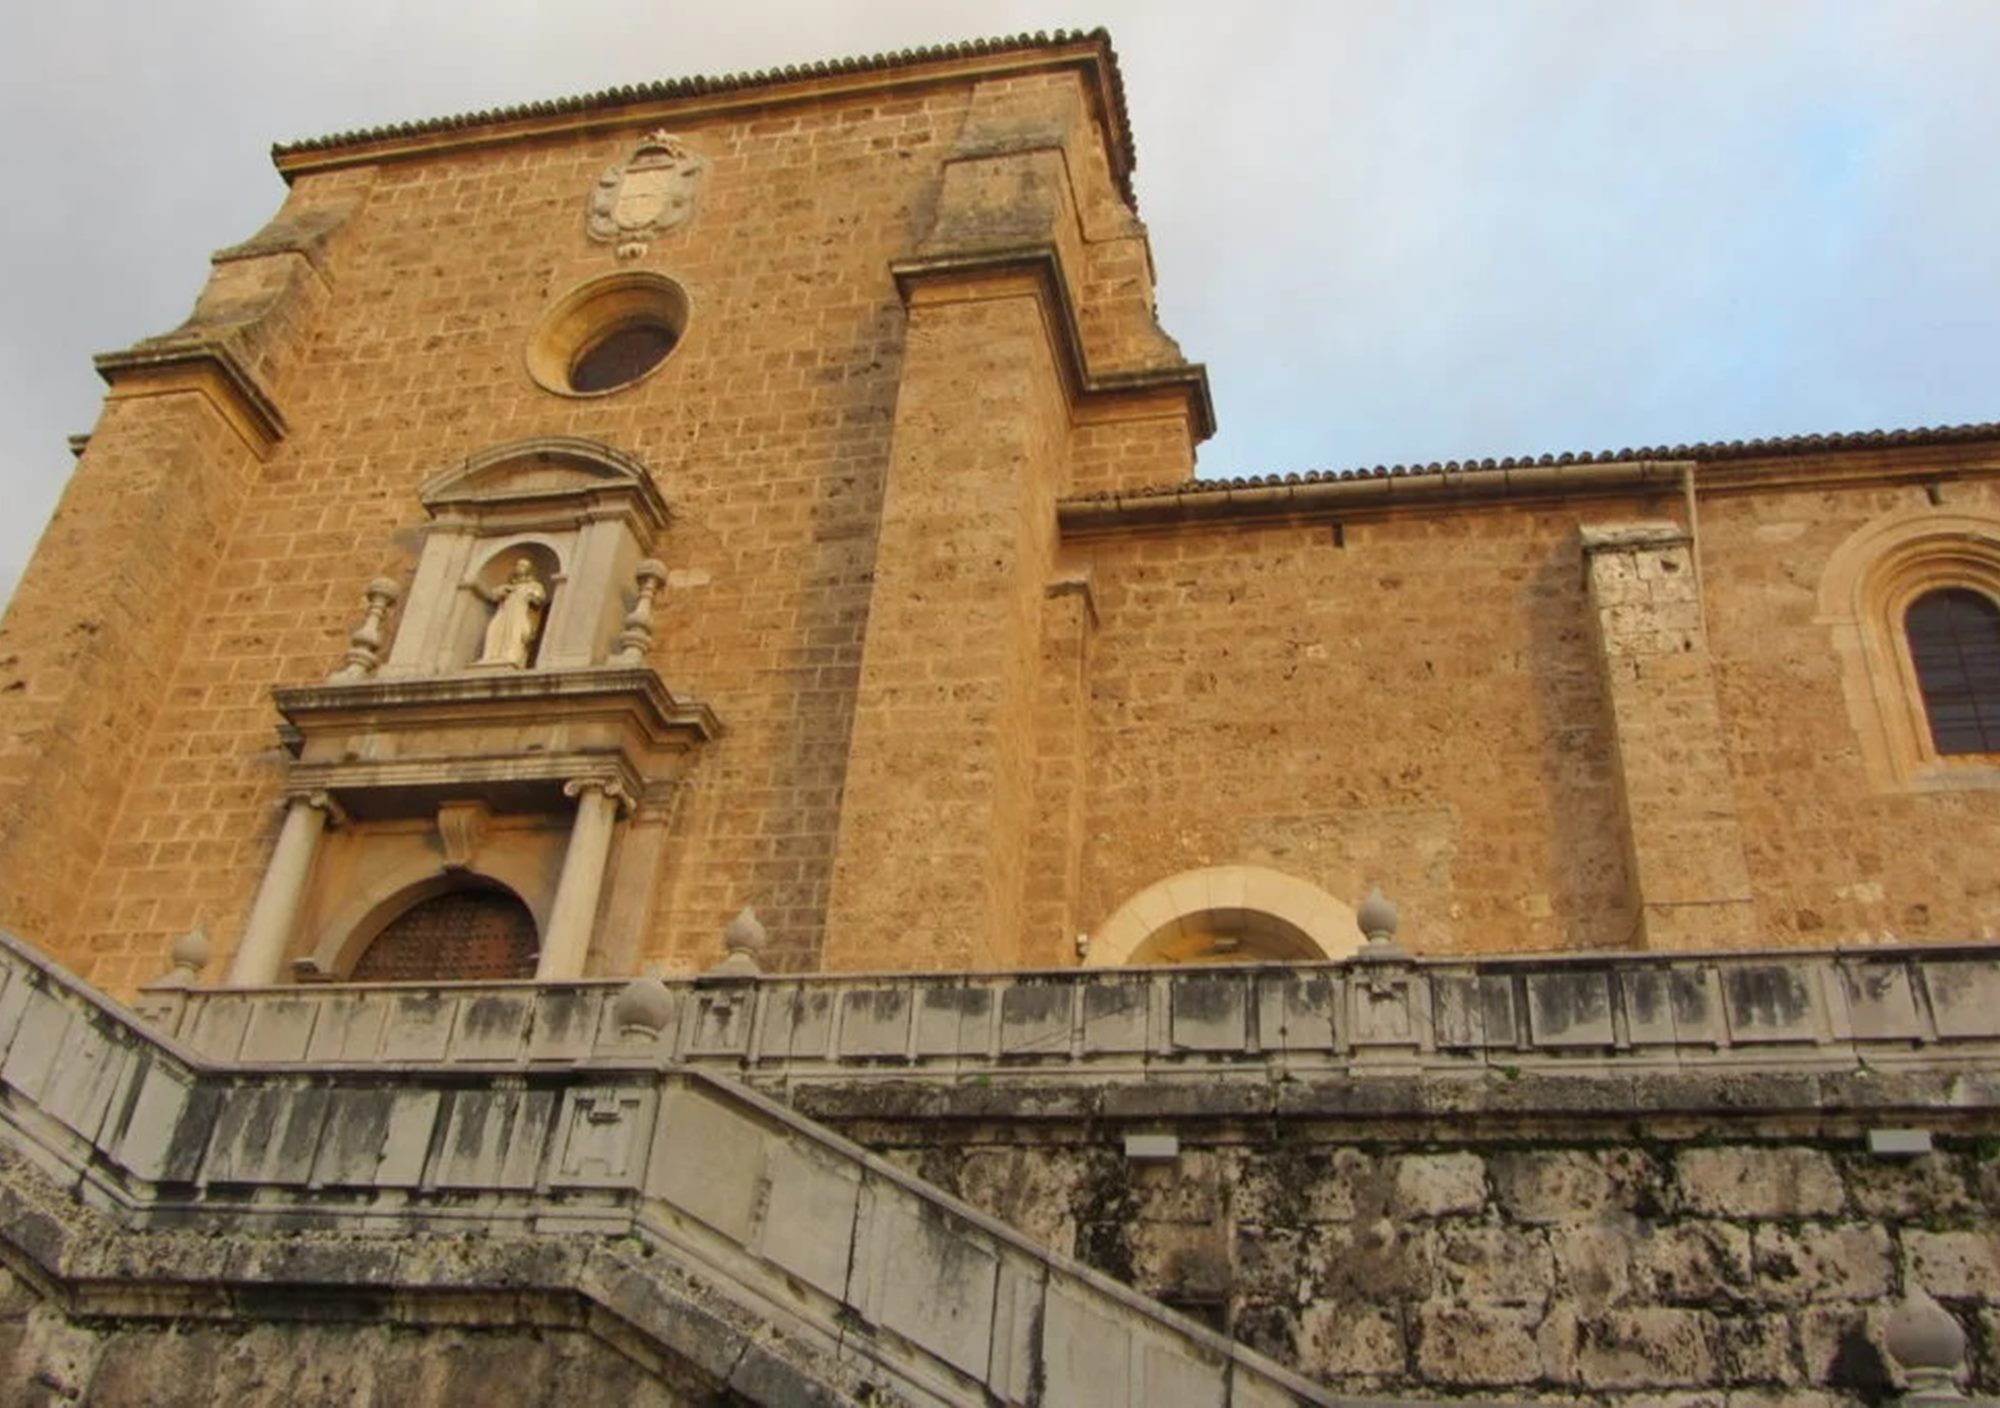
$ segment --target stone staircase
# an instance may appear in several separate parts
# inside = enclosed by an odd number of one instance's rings
[[[148,1027],[12,938],[0,934],[0,1260],[76,1324],[259,1320],[581,1328],[629,1359],[719,1399],[760,1403],[1038,1404],[1169,1408],[1351,1403],[1067,1258],[1054,1255],[753,1090],[646,1049],[620,1052],[594,1040],[563,1060],[516,1055],[471,1065],[388,1056],[265,1064],[204,1056]]]

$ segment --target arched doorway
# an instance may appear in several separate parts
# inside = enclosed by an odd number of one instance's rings
[[[476,981],[531,979],[535,974],[540,943],[533,916],[521,900],[502,886],[486,884],[458,887],[417,900],[384,926],[362,953],[348,979],[357,982]]]

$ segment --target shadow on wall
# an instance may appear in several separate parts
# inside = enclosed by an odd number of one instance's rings
[[[1554,932],[1547,948],[1588,950],[1627,947],[1635,940],[1636,920],[1623,841],[1625,824],[1619,803],[1610,703],[1592,640],[1588,601],[1579,586],[1583,569],[1574,537],[1556,544],[1524,587],[1534,663],[1535,695],[1546,752],[1541,778],[1547,794],[1551,847],[1545,872],[1555,880],[1550,897]]]

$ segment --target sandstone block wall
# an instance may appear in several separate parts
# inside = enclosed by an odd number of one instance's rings
[[[722,921],[753,902],[771,932],[780,968],[819,962],[905,354],[905,312],[889,266],[922,243],[972,111],[988,144],[1010,141],[1010,122],[1054,153],[1071,287],[1092,301],[1082,334],[1100,373],[1178,360],[1153,323],[1144,233],[1119,195],[1076,63],[983,80],[974,74],[881,92],[850,84],[814,103],[638,115],[619,127],[300,174],[286,212],[219,271],[182,343],[227,335],[283,410],[283,436],[258,463],[222,427],[178,431],[166,401],[116,401],[97,430],[57,527],[14,602],[0,695],[6,916],[93,982],[122,991],[154,974],[170,938],[201,920],[226,949],[239,929],[276,833],[282,766],[268,690],[318,680],[340,657],[370,577],[409,578],[422,481],[480,449],[537,434],[577,434],[612,444],[650,465],[676,519],[660,550],[674,576],[659,606],[653,662],[676,692],[711,704],[726,724],[667,823],[635,831],[666,850],[645,960],[689,969],[714,960]],[[682,345],[656,376],[611,396],[571,400],[535,388],[522,359],[540,313],[578,281],[631,266],[665,272],[687,288],[693,309]],[[583,208],[599,174],[663,121],[708,161],[695,217],[628,262],[584,236]],[[1096,442],[1122,475],[1169,480],[1189,471],[1191,445],[1112,425]],[[1063,420],[1026,450],[1040,475],[1038,504],[1060,491]],[[322,297],[279,300],[249,273],[259,260],[297,270]],[[1003,925],[1022,904],[1019,861],[990,883],[1007,892]],[[924,624],[899,649],[920,654],[949,620]],[[1017,634],[1032,654],[1037,623],[1024,605]],[[1007,764],[1028,787],[1032,746]],[[1020,529],[1048,538],[1046,507]],[[939,565],[910,561],[893,568],[919,578]],[[867,962],[917,962],[886,948]],[[1027,676],[1005,688],[1029,701]]]
[[[1845,539],[1871,522],[1893,513],[2000,512],[1988,456],[1932,456],[1939,482],[1950,480],[1941,505],[1932,506],[1923,484],[1861,486],[1839,493],[1805,489],[1716,498],[1702,507],[1705,583],[1718,697],[1725,724],[1758,922],[1763,942],[1812,944],[2000,935],[2000,869],[1989,861],[2000,846],[2000,786],[1924,791],[1876,786],[1864,757],[1863,741],[1844,699],[1841,662],[1817,607],[1822,575]]]
[[[1127,1162],[1115,1136],[1045,1121],[1036,1128],[867,1125],[867,1138],[913,1170],[1057,1249],[1069,1251],[1343,1393],[1605,1405],[1780,1405],[1809,1408],[1881,1402],[1894,1377],[1879,1340],[1883,1316],[1910,1285],[1921,1285],[1954,1313],[1972,1342],[1970,1388],[2000,1390],[2000,1154],[1993,1128],[1958,1130],[1918,1160],[1888,1161],[1868,1156],[1856,1125],[1782,1120],[1754,1131],[1731,1120],[1658,1121],[1590,1130],[1556,1121],[1476,1133],[1414,1119],[1407,1108],[1371,1127],[1202,1130],[1179,1120],[1180,1158],[1154,1165]]]
[[[1076,543],[1091,572],[1100,624],[1091,642],[1082,927],[1093,928],[1141,887],[1180,870],[1230,862],[1261,865],[1306,879],[1350,903],[1379,883],[1407,915],[1404,937],[1426,953],[1608,947],[1627,942],[1632,921],[1606,701],[1583,596],[1574,511],[1495,510],[1359,522],[1195,527]]]

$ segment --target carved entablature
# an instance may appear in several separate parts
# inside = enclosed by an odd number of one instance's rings
[[[326,792],[357,820],[433,816],[442,807],[473,797],[502,813],[560,809],[564,786],[580,778],[601,779],[634,801],[665,797],[694,747],[716,735],[716,719],[705,705],[676,700],[652,669],[608,667],[584,671],[467,673],[431,679],[324,685],[275,690],[273,696],[288,725],[284,737],[291,754],[289,785]]]

